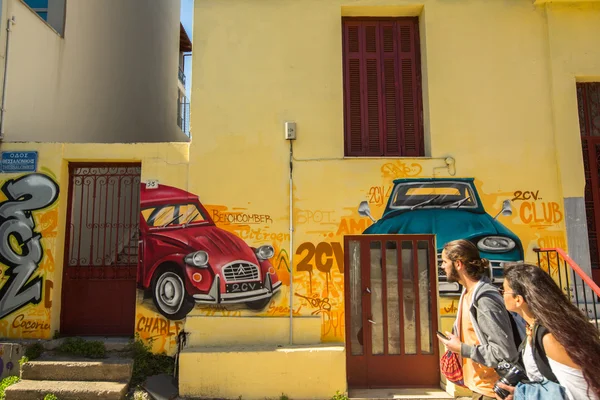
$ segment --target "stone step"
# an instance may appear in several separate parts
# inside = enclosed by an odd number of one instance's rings
[[[42,400],[46,394],[53,394],[62,400],[87,400],[89,399],[120,400],[124,399],[128,388],[128,383],[109,382],[60,381],[23,380],[18,383],[10,386],[5,391],[5,400]]]
[[[449,395],[448,393],[438,388],[409,388],[395,389],[389,388],[391,389],[350,389],[348,395],[349,399],[354,400],[418,400],[422,399],[433,400],[443,400],[454,399],[454,397]]]
[[[110,358],[94,360],[86,359],[74,359],[73,357],[59,356],[48,356],[44,355],[39,359],[24,363],[21,368],[21,378],[25,380],[68,381],[103,381],[128,382],[131,377],[133,365],[133,360],[126,358]]]

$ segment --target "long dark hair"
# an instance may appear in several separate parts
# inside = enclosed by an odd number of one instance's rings
[[[564,348],[575,364],[579,366],[590,388],[596,395],[600,396],[600,349],[600,333],[593,324],[589,322],[587,316],[570,301],[550,276],[540,268],[530,264],[518,263],[508,266],[505,270],[505,276],[513,292],[513,297],[521,295],[539,324],[547,328]]]
[[[454,262],[460,260],[465,266],[467,274],[473,279],[478,280],[484,275],[489,272],[489,262],[486,258],[481,258],[479,251],[473,243],[469,241],[461,239],[452,241],[445,244],[443,249],[444,249],[448,258]]]

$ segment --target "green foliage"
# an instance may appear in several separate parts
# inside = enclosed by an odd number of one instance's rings
[[[172,375],[174,370],[174,358],[170,357],[165,354],[154,354],[150,352],[152,340],[149,344],[145,344],[136,334],[136,340],[132,343],[131,348],[134,360],[131,384],[133,386],[143,383],[146,377],[161,374],[168,374]]]
[[[18,360],[20,366],[24,366],[22,365],[26,363],[29,361],[29,358],[25,356],[22,356],[19,360],[19,362]]]
[[[19,382],[20,378],[16,376],[11,376],[4,378],[0,383],[0,400],[4,400],[5,398],[5,389],[10,386]]]
[[[103,342],[97,341],[87,341],[81,338],[66,338],[62,344],[56,348],[56,351],[63,353],[91,358],[105,358],[106,353],[106,349]]]
[[[344,393],[340,393],[340,391],[338,390],[335,395],[332,396],[331,400],[349,400],[348,396]]]
[[[25,354],[25,358],[26,356],[29,360],[33,360],[39,358],[44,351],[44,348],[42,344],[38,342],[36,342],[26,347]]]
[[[289,398],[286,394],[282,393],[280,397],[280,400],[289,400]]]
[[[53,394],[49,393],[50,394],[46,394],[43,400],[59,400],[57,396]]]

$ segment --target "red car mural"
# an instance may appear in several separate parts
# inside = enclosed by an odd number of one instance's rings
[[[264,308],[281,287],[281,283],[269,260],[274,254],[273,246],[265,245],[255,248],[248,246],[244,241],[233,234],[217,227],[199,200],[198,196],[170,186],[160,185],[154,189],[147,188],[145,184],[141,184],[141,205],[138,274],[138,287],[145,290],[161,314],[170,319],[182,319],[190,312],[196,303],[220,304],[243,303],[250,309],[259,310]]]

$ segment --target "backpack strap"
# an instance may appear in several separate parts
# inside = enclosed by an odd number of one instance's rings
[[[532,346],[532,350],[535,362],[538,369],[543,376],[549,380],[558,384],[558,380],[552,371],[550,367],[549,363],[543,344],[543,337],[551,332],[546,328],[540,325],[536,324],[533,329],[533,339],[534,345]]]

